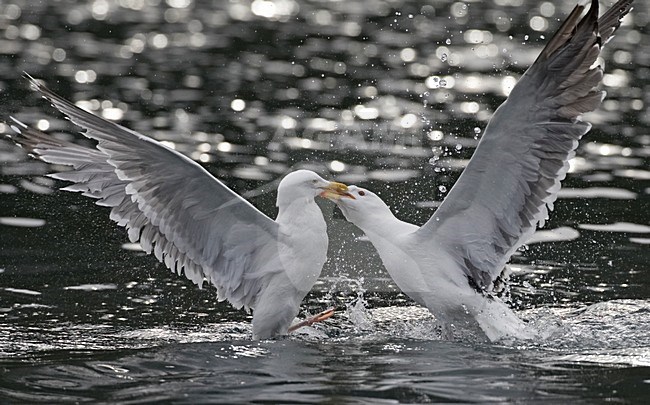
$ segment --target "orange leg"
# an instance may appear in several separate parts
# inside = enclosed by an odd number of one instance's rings
[[[331,317],[334,313],[334,308],[331,308],[316,315],[299,322],[289,327],[288,332],[289,333],[293,332],[298,329],[304,326],[309,326],[317,322],[323,321]]]

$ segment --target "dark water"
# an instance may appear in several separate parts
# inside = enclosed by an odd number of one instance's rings
[[[511,287],[511,304],[549,334],[537,343],[481,345],[440,341],[432,318],[395,289],[367,240],[328,203],[321,203],[330,230],[330,257],[319,283],[303,304],[304,315],[337,305],[335,319],[282,341],[251,342],[248,315],[219,302],[211,288],[201,290],[126,243],[125,233],[110,222],[106,211],[81,196],[55,191],[60,184],[44,176],[52,168],[33,160],[9,142],[0,139],[0,399],[4,402],[272,402],[389,403],[400,402],[646,402],[650,397],[650,250],[650,115],[650,39],[645,28],[650,16],[646,2],[640,1],[605,53],[607,99],[599,110],[585,117],[595,125],[580,147],[549,223],[512,261],[516,274]],[[491,114],[573,4],[559,1],[500,0],[492,2],[410,1],[296,2],[292,0],[235,2],[177,0],[9,1],[0,2],[0,112],[70,138],[75,129],[29,90],[19,75],[26,71],[87,108],[171,144],[198,161],[265,212],[274,217],[275,181],[293,168],[310,168],[328,177],[374,189],[406,220],[421,224],[431,215],[464,166]]]

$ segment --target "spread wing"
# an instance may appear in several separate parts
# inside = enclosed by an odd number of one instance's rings
[[[14,119],[12,127],[18,135],[13,139],[39,158],[47,162],[72,166],[72,170],[53,174],[52,177],[72,182],[65,190],[81,192],[86,196],[98,199],[97,204],[111,207],[110,218],[128,230],[129,240],[140,243],[147,253],[153,252],[156,258],[178,274],[185,273],[186,277],[201,286],[205,278],[217,287],[219,300],[227,299],[236,307],[253,307],[257,296],[265,284],[265,275],[280,270],[272,264],[278,262],[278,225],[211,175],[196,162],[152,139],[89,113],[67,101],[28,76],[32,86],[73,122],[84,129],[83,135],[98,141],[96,149],[62,141],[27,126]]]
[[[605,93],[594,89],[603,77],[602,67],[593,66],[605,42],[610,39],[622,19],[630,11],[632,0],[620,0],[598,20],[598,0],[593,0],[589,12],[581,19],[585,6],[577,6],[549,42],[535,62],[521,78],[504,103],[497,109],[469,163],[444,201],[429,221],[414,234],[421,243],[435,242],[458,259],[458,265],[480,290],[490,290],[509,258],[547,218],[568,169],[568,161],[574,156],[579,140],[590,128],[590,124],[581,121],[580,115],[595,110],[601,103]]]

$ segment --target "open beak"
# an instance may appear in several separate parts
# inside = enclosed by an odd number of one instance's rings
[[[319,194],[321,197],[335,201],[340,199],[344,197],[354,199],[356,198],[353,195],[349,193],[347,185],[341,183],[335,182],[329,182],[328,186],[323,188],[323,191]]]

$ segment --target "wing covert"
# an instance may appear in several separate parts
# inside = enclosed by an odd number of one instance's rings
[[[439,208],[428,222],[414,233],[420,243],[434,242],[459,258],[458,265],[482,290],[489,291],[510,257],[547,218],[568,169],[568,162],[574,155],[580,138],[590,130],[590,124],[581,121],[580,114],[597,109],[605,94],[595,89],[603,77],[602,67],[593,66],[603,45],[611,36],[629,10],[632,0],[620,0],[598,20],[598,0],[593,0],[589,12],[580,20],[584,6],[577,6],[513,89],[508,98],[494,113],[469,163]]]
[[[97,204],[111,207],[110,217],[120,225],[126,227],[130,241],[140,243],[145,251],[152,253],[171,270],[185,275],[201,287],[204,278],[216,286],[220,300],[227,299],[236,307],[253,307],[257,296],[264,285],[265,275],[282,269],[277,266],[277,224],[210,174],[194,161],[150,138],[82,110],[28,76],[32,86],[73,122],[84,129],[83,135],[98,142],[96,149],[58,140],[14,120],[13,129],[22,135],[16,141],[47,162],[72,166],[73,170],[51,175],[56,178],[73,182],[66,190],[82,192],[86,196],[98,199]]]

